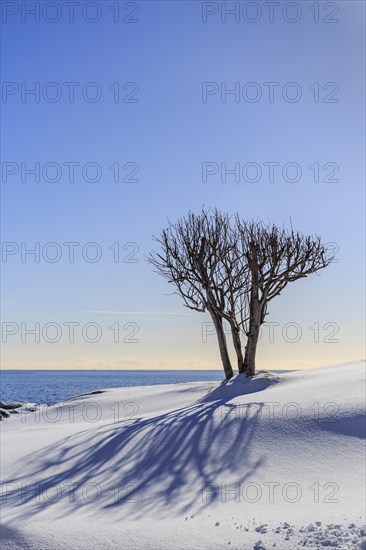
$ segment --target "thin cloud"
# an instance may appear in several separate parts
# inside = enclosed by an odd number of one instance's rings
[[[105,310],[87,310],[83,313],[101,314],[124,315],[131,315],[148,316],[152,315],[161,316],[179,316],[183,315],[184,316],[190,315],[193,313],[186,312],[164,311],[127,311]]]

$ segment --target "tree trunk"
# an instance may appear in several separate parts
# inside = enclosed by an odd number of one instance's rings
[[[215,311],[208,307],[210,313],[216,330],[221,358],[226,378],[228,380],[233,377],[233,372],[227,347],[226,337],[224,331],[222,318]]]
[[[232,338],[234,347],[237,357],[237,362],[239,374],[244,372],[244,362],[240,338],[240,329],[236,326],[232,324],[231,325]]]
[[[261,314],[259,304],[255,303],[256,304],[251,305],[251,312],[250,317],[249,330],[247,338],[247,342],[245,350],[244,365],[244,370],[248,376],[253,376],[255,373],[255,359],[257,344],[259,336],[259,332],[261,323]]]

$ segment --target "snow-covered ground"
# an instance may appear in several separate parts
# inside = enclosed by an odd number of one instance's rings
[[[49,407],[24,407],[1,423],[2,525],[2,549],[48,549],[190,549],[285,549],[334,547],[342,549],[366,549],[365,505],[365,367],[363,362],[281,374],[260,373],[251,381],[240,375],[224,385],[208,382],[113,389],[77,397]]]

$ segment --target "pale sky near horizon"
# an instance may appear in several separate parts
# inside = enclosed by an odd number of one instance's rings
[[[232,2],[166,1],[114,2],[108,0],[91,3],[83,1],[74,6],[73,22],[64,1],[34,16],[26,10],[36,2],[2,2],[2,274],[2,366],[6,369],[165,369],[220,369],[219,355],[209,316],[186,310],[167,283],[154,274],[144,259],[154,244],[152,237],[166,225],[166,218],[175,219],[205,205],[240,213],[243,218],[260,218],[293,227],[305,233],[320,235],[325,243],[333,243],[338,261],[314,276],[290,285],[269,307],[268,324],[263,327],[256,364],[259,369],[299,369],[363,359],[364,349],[365,111],[364,2]],[[237,6],[235,15],[223,12]]]

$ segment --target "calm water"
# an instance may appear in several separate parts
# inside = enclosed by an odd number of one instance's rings
[[[143,371],[104,371],[98,370],[86,371],[76,370],[72,371],[58,370],[36,370],[20,371],[2,370],[0,374],[0,401],[20,400],[30,402],[51,404],[76,395],[103,388],[141,386],[196,381],[222,380],[224,375],[222,370],[172,371],[155,370]]]
[[[31,370],[23,371],[1,370],[0,375],[0,401],[6,401],[19,400],[29,402],[51,404],[73,396],[99,389],[118,387],[127,387],[177,383],[184,382],[223,380],[224,374],[222,370],[156,370],[134,371],[130,370],[120,371],[93,370],[89,371],[79,370]],[[276,372],[290,372],[288,371],[272,371]]]

